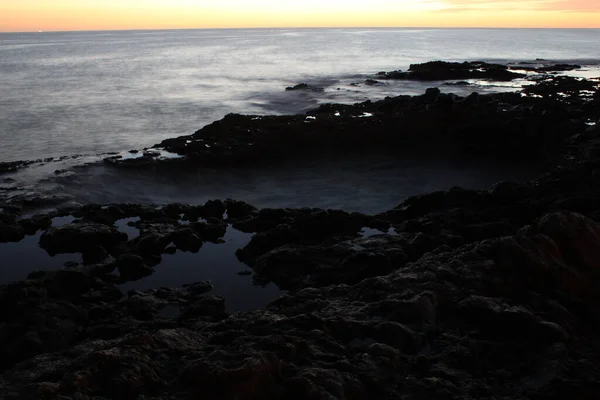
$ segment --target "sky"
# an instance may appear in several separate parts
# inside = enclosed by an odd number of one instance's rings
[[[244,27],[545,27],[568,28],[600,28],[600,0],[0,0],[0,31],[39,31],[141,29],[233,28]]]

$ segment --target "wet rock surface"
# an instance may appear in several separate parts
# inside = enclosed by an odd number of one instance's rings
[[[474,159],[496,159],[520,161],[542,161],[554,164],[566,138],[583,129],[583,115],[598,118],[598,80],[539,74],[520,92],[459,96],[430,87],[424,95],[390,97],[374,102],[369,101],[352,105],[325,104],[303,115],[283,116],[253,116],[230,114],[191,135],[166,140],[155,147],[181,157],[165,160],[156,158],[149,164],[140,158],[131,160],[109,159],[108,164],[117,167],[135,165],[142,168],[161,168],[193,171],[203,167],[216,168],[237,167],[246,165],[263,166],[322,156],[351,156],[357,153],[383,154],[397,156],[419,154],[442,154]],[[505,68],[496,67],[501,71],[514,74]]]
[[[313,86],[306,83],[301,83],[299,84],[294,86],[288,87],[286,87],[285,91],[305,91],[320,92],[324,91],[324,88],[320,87]]]
[[[24,168],[31,164],[35,162],[36,161],[16,161],[12,162],[0,162],[0,174],[4,174],[17,171],[22,168]]]
[[[525,76],[523,74],[511,71],[506,65],[481,62],[466,62],[460,63],[456,62],[436,61],[432,61],[421,64],[411,64],[407,71],[380,72],[377,76],[380,79],[409,80],[432,81],[452,80],[475,79],[487,79],[497,81],[508,81]]]
[[[252,118],[231,115],[190,137],[167,141],[173,152],[180,144],[214,135],[225,141],[242,137],[242,126],[257,146],[268,146],[265,138],[287,125],[293,133],[307,132],[322,115],[330,115],[331,127],[350,134],[377,124],[362,125],[364,120],[377,121],[377,108],[398,118],[396,129],[419,112],[422,120],[446,117],[427,126],[437,134],[442,122],[449,124],[447,135],[461,133],[461,145],[487,152],[547,157],[548,170],[532,182],[500,182],[488,190],[454,189],[415,196],[378,216],[319,209],[261,209],[230,199],[198,205],[173,204],[159,207],[120,204],[59,210],[54,215],[23,218],[19,207],[2,207],[0,214],[0,240],[9,242],[42,229],[54,251],[83,251],[90,262],[53,272],[34,272],[25,280],[0,287],[0,393],[6,399],[140,399],[147,398],[280,399],[595,399],[600,388],[600,323],[597,311],[600,304],[600,177],[599,126],[588,122],[600,120],[597,88],[592,96],[535,96],[525,93],[456,98],[431,89],[424,97],[394,99],[354,106],[323,106],[311,114],[317,118],[306,124],[304,116],[263,118],[260,127],[266,131],[252,133]],[[263,309],[245,313],[226,313],[224,298],[211,294],[209,282],[192,282],[187,287],[122,292],[117,284],[149,274],[171,248],[192,252],[208,242],[220,242],[227,224],[255,235],[237,254],[252,270],[257,283],[272,282],[291,291]],[[113,231],[116,220],[135,217],[140,236],[126,239]],[[78,221],[52,229],[48,217],[73,215]],[[352,118],[362,112],[373,112],[373,118]],[[380,231],[365,236],[364,227]],[[429,137],[424,124],[417,133]],[[493,141],[487,148],[479,135]]]

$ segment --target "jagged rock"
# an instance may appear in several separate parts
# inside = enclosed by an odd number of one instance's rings
[[[482,62],[465,62],[461,63],[455,62],[433,61],[421,64],[411,64],[407,72],[398,71],[388,72],[382,72],[378,74],[378,78],[383,79],[397,79],[420,80],[426,81],[431,80],[453,80],[476,79],[487,79],[499,81],[509,81],[518,78],[524,77],[524,74],[509,71],[507,66],[499,64],[493,64]]]
[[[25,229],[21,225],[0,223],[0,243],[9,242],[18,242],[25,237]]]
[[[190,228],[183,228],[174,232],[169,236],[172,241],[178,250],[193,252],[198,252],[202,246],[203,243],[201,238],[197,235],[194,229]]]
[[[226,199],[225,202],[228,218],[230,220],[235,220],[246,219],[258,213],[258,209],[255,207],[247,203],[230,199]]]
[[[84,264],[92,264],[99,263],[105,260],[109,256],[105,248],[99,245],[97,245],[89,248],[84,251],[82,255],[82,259]]]
[[[105,225],[94,223],[73,223],[58,227],[53,227],[44,232],[40,238],[40,246],[46,250],[49,254],[84,252],[96,245],[102,246],[106,249],[111,249],[118,244],[127,240],[127,235],[118,231],[116,228]]]
[[[210,220],[206,222],[199,222],[191,224],[193,231],[195,231],[202,240],[218,243],[221,238],[225,235],[227,228],[227,224],[218,220]]]
[[[320,92],[324,91],[324,88],[312,86],[308,84],[304,83],[303,83],[290,87],[286,87],[285,91],[307,91]]]
[[[207,292],[208,292],[214,288],[211,282],[209,281],[205,281],[203,282],[197,282],[192,284],[184,285],[185,290],[192,294],[197,295],[203,294]]]
[[[117,267],[122,279],[127,280],[137,280],[142,278],[153,273],[153,269],[147,266],[144,259],[140,256],[133,254],[122,254],[117,260]]]

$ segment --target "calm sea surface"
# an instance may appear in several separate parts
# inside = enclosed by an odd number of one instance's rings
[[[165,138],[190,133],[230,112],[264,114],[300,112],[323,102],[352,102],[404,93],[422,93],[424,86],[417,83],[393,83],[384,88],[354,87],[349,85],[381,70],[405,69],[412,63],[438,59],[463,61],[476,59],[508,61],[519,61],[540,58],[597,65],[600,59],[600,30],[439,29],[253,29],[249,30],[204,30],[48,33],[0,33],[0,161],[7,161],[86,153],[117,151],[153,145]],[[318,94],[286,93],[284,87],[306,81],[327,87],[326,91]]]

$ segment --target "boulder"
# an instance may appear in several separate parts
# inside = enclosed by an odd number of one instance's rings
[[[169,236],[176,248],[182,251],[194,252],[195,253],[199,251],[202,246],[203,242],[199,236],[194,229],[188,227],[180,229],[174,232]]]
[[[153,273],[153,269],[147,266],[143,258],[137,255],[133,254],[122,254],[117,260],[117,267],[119,271],[121,278],[126,281],[133,281],[138,280],[144,277]]]
[[[82,259],[84,264],[94,264],[99,263],[105,260],[109,256],[105,248],[99,245],[95,245],[88,248],[84,251],[82,255]]]
[[[225,203],[228,220],[232,221],[246,219],[258,213],[258,209],[251,205],[242,201],[238,201],[230,199],[226,199]]]
[[[21,225],[15,224],[8,224],[0,222],[0,243],[11,242],[18,242],[22,240],[25,236],[25,229]]]
[[[50,255],[62,253],[66,253],[85,252],[95,246],[101,246],[108,250],[113,248],[120,243],[127,241],[127,235],[114,227],[96,223],[90,223],[83,222],[79,223],[73,223],[58,227],[53,227],[44,232],[40,238],[40,247],[44,248]]]
[[[227,224],[221,221],[214,219],[204,222],[198,222],[191,224],[191,228],[202,240],[212,242],[217,244],[226,233],[227,229]]]

